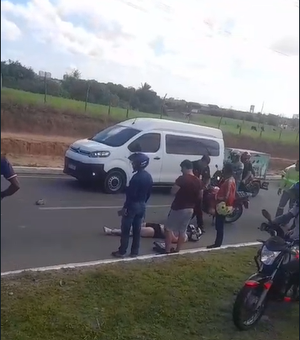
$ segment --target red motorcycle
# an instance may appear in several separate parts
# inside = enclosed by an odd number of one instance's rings
[[[221,184],[223,180],[222,172],[218,169],[211,179],[211,183],[208,188],[204,190],[203,197],[203,203],[202,208],[203,212],[213,216],[213,221],[214,219],[216,203],[216,196],[219,190]],[[250,193],[237,191],[235,201],[233,205],[233,210],[231,214],[225,217],[225,223],[233,223],[237,221],[242,215],[244,210],[249,208],[249,198],[253,195]]]

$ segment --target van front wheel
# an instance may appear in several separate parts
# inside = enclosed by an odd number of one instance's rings
[[[116,194],[121,192],[125,189],[126,183],[126,177],[124,173],[120,170],[116,169],[117,170],[113,170],[109,171],[104,181],[104,189],[105,193],[110,194]]]

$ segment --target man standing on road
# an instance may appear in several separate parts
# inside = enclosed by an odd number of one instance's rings
[[[221,247],[222,243],[223,243],[224,231],[225,217],[232,209],[235,198],[236,192],[236,184],[235,180],[233,176],[232,164],[226,163],[223,168],[223,176],[224,180],[220,187],[219,191],[218,191],[216,199],[217,203],[216,208],[215,224],[216,232],[216,236],[214,244],[207,246],[207,249],[211,249]]]
[[[278,207],[276,213],[276,217],[283,215],[284,211],[284,209],[289,202],[289,208],[291,209],[294,203],[292,199],[291,200],[291,195],[289,190],[292,186],[298,182],[299,182],[299,161],[298,159],[295,165],[295,166],[288,167],[285,171],[281,181],[280,186],[278,190],[278,195],[282,195],[281,196]]]
[[[17,177],[12,166],[5,156],[1,156],[1,176],[4,176],[5,179],[10,182],[10,184],[8,188],[2,191],[1,192],[1,200],[6,197],[11,196],[17,192],[20,188],[19,182]]]
[[[176,250],[172,250],[172,252],[179,252],[185,241],[186,230],[193,215],[194,209],[201,196],[202,185],[200,179],[194,175],[192,162],[188,160],[184,160],[180,165],[182,174],[175,182],[175,184],[172,189],[172,193],[175,194],[175,198],[171,206],[171,208],[165,227],[165,249],[166,253],[171,253],[172,239],[173,233],[178,236],[177,246]]]
[[[141,226],[145,215],[146,208],[146,204],[150,197],[153,184],[152,176],[145,170],[149,163],[149,159],[145,154],[139,153],[135,153],[130,156],[129,159],[132,165],[134,174],[130,181],[129,185],[126,191],[126,200],[122,209],[118,215],[122,216],[121,229],[121,237],[119,250],[112,252],[112,256],[121,258],[126,254],[129,243],[130,233],[132,227],[132,237],[131,256],[138,256],[141,236],[140,234],[141,230]]]
[[[208,155],[204,155],[201,159],[193,162],[193,171],[195,176],[201,179],[201,181],[203,185],[203,187],[207,187],[209,185],[210,179],[210,170],[209,166],[210,162],[211,161],[209,156]],[[196,216],[197,226],[202,232],[205,232],[204,225],[202,207],[203,202],[203,197],[200,197],[199,200],[195,206],[194,213],[192,219]]]

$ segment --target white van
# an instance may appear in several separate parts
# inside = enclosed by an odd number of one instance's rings
[[[192,124],[168,120],[147,118],[137,118],[128,120],[107,128],[89,139],[84,139],[74,142],[66,152],[65,157],[64,173],[83,181],[97,180],[102,182],[106,193],[117,193],[123,190],[128,183],[132,176],[132,168],[128,158],[133,152],[141,152],[148,155],[150,162],[147,170],[152,176],[155,186],[171,186],[180,174],[180,164],[185,158],[192,161],[200,159],[205,154],[211,155],[211,170],[213,174],[217,166],[222,169],[224,158],[224,144],[222,131],[218,129]]]

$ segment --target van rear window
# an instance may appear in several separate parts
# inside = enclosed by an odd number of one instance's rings
[[[136,135],[141,132],[140,130],[125,126],[119,125],[115,125],[111,127],[106,128],[108,129],[103,130],[90,139],[91,140],[112,147],[119,147],[123,145]]]
[[[190,155],[203,156],[203,155],[218,156],[220,155],[220,147],[219,143],[214,140],[201,138],[173,135],[168,134],[166,137],[166,154]]]

